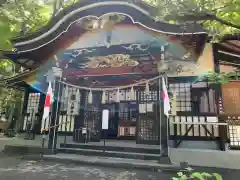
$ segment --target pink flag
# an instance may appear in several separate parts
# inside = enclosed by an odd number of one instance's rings
[[[164,103],[164,113],[168,118],[169,116],[169,112],[171,109],[170,104],[170,100],[168,94],[167,88],[165,82],[164,77],[162,77],[162,88],[163,94],[162,92]]]
[[[49,122],[48,116],[49,116],[51,104],[53,101],[53,94],[51,84],[51,82],[49,82],[48,88],[45,100],[44,109],[42,123],[41,133],[42,132],[45,130],[48,130]]]

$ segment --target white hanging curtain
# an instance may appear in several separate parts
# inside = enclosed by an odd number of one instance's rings
[[[88,96],[88,103],[91,104],[92,104],[93,99],[92,95],[93,97],[92,92],[90,89]]]
[[[106,92],[104,90],[102,93],[101,103],[104,104],[106,103]]]

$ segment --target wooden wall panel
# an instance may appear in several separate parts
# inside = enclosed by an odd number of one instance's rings
[[[240,113],[240,81],[234,81],[222,85],[222,91],[223,105],[224,113],[231,114],[236,114]]]

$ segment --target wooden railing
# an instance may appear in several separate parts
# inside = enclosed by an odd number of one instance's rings
[[[170,139],[174,140],[174,146],[177,147],[185,140],[202,141],[200,140],[207,141],[219,141],[219,147],[221,150],[225,150],[225,144],[229,142],[229,149],[236,149],[240,150],[240,114],[222,114],[218,116],[171,116],[169,120]]]
[[[170,140],[174,140],[174,147],[179,147],[179,146],[184,140],[195,141],[215,141],[220,139],[220,135],[219,128],[221,126],[227,125],[226,123],[224,124],[219,124],[217,116],[189,116],[185,115],[187,116],[170,116],[169,121]]]
[[[221,114],[219,117],[219,121],[221,122],[225,122],[229,125],[227,127],[220,129],[223,133],[222,135],[224,139],[227,139],[229,143],[229,148],[232,149],[236,149],[240,150],[240,113],[238,114]]]

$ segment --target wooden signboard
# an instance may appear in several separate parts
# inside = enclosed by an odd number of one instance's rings
[[[240,81],[234,81],[222,85],[222,93],[223,103],[224,113],[231,114],[236,114],[240,113]]]

